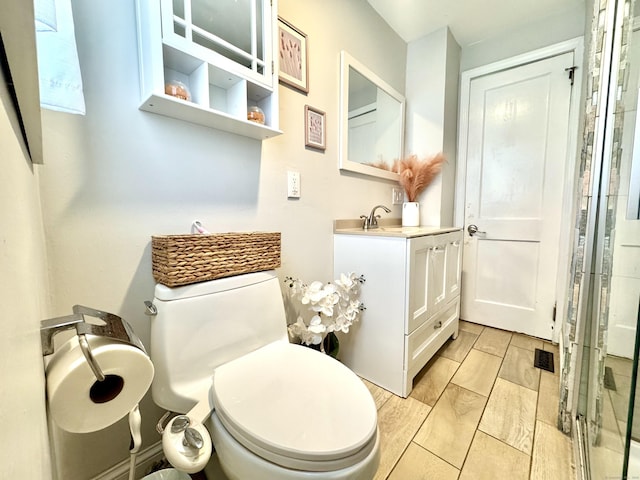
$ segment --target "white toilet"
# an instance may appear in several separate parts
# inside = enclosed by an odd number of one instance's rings
[[[158,314],[152,319],[150,354],[156,370],[152,391],[154,402],[167,410],[185,414],[200,402],[209,402],[207,410],[213,411],[205,424],[211,435],[220,465],[230,480],[345,479],[354,480],[374,478],[379,462],[379,442],[376,407],[368,390],[359,378],[345,366],[326,355],[306,347],[289,343],[279,280],[273,271],[236,276],[174,288],[156,285],[154,303]]]

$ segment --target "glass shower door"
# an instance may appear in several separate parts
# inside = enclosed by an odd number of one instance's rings
[[[607,3],[616,9],[610,10],[614,23],[614,32],[609,50],[603,48],[603,63],[607,63],[605,55],[610,55],[610,74],[608,88],[604,96],[607,100],[605,118],[601,125],[603,146],[600,168],[591,183],[594,198],[592,204],[595,208],[594,231],[594,248],[592,261],[590,298],[585,336],[585,355],[583,359],[584,400],[579,411],[586,419],[588,458],[588,470],[591,478],[604,480],[640,478],[640,413],[636,416],[634,410],[640,409],[635,400],[637,368],[637,348],[638,306],[640,294],[640,220],[628,218],[629,190],[634,155],[640,157],[640,125],[637,121],[640,68],[640,13],[631,0],[611,1]]]

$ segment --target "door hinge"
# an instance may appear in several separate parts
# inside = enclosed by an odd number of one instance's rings
[[[578,67],[577,66],[573,66],[571,67],[565,68],[565,71],[569,72],[568,75],[572,86],[574,85],[575,73]]]
[[[552,320],[555,324],[556,321],[557,309],[557,302],[555,302],[553,307],[552,316]]]

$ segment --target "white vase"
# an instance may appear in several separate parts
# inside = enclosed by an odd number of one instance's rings
[[[402,227],[412,227],[419,226],[420,222],[419,207],[419,202],[403,202],[402,217]]]

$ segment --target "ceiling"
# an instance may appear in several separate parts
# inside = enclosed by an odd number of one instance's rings
[[[585,0],[366,0],[407,43],[448,25],[461,47],[468,46],[517,27],[553,16],[564,14],[583,8]]]

